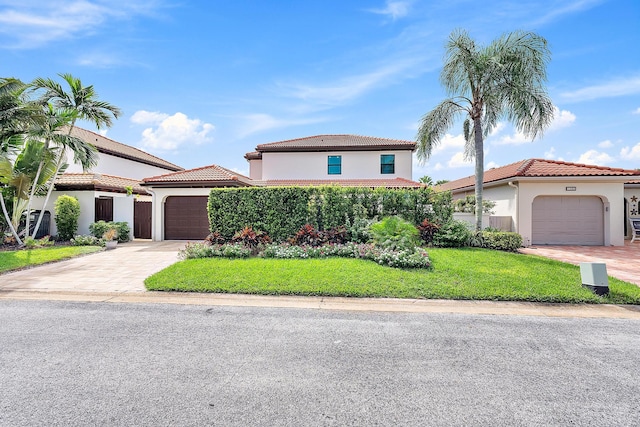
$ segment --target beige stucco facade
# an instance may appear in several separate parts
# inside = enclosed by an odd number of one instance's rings
[[[595,196],[602,200],[604,212],[604,245],[620,246],[624,245],[625,233],[625,219],[629,214],[630,202],[626,213],[624,199],[630,200],[632,193],[639,193],[636,197],[640,198],[640,188],[625,188],[625,177],[557,177],[555,178],[522,178],[486,184],[483,194],[484,200],[493,200],[496,204],[492,210],[494,216],[509,216],[512,220],[512,229],[522,235],[525,245],[529,245],[532,240],[533,204],[536,198],[542,196]],[[462,191],[454,191],[454,199],[458,199],[475,193],[472,188]]]

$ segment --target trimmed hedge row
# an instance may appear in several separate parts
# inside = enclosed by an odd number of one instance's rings
[[[305,224],[310,224],[319,230],[327,230],[335,227],[352,224],[357,219],[371,219],[397,215],[418,226],[424,219],[437,224],[444,224],[450,221],[452,217],[451,196],[449,192],[436,193],[429,188],[412,189],[360,188],[349,188],[334,186],[322,186],[320,187],[216,188],[211,190],[208,202],[208,213],[211,232],[219,232],[225,239],[231,239],[235,232],[247,226],[266,232],[275,242],[281,242],[292,236]]]

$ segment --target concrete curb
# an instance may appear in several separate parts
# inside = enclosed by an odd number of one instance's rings
[[[403,313],[438,313],[527,316],[566,318],[597,318],[640,319],[640,306],[632,305],[586,304],[565,304],[488,301],[401,299],[387,298],[358,298],[248,295],[234,294],[184,293],[168,292],[130,292],[124,293],[104,292],[36,291],[0,289],[0,300],[39,300],[118,303],[178,304],[191,305],[254,307],[312,309],[321,310],[380,312]]]

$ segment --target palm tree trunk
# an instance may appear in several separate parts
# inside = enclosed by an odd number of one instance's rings
[[[474,137],[475,159],[475,199],[476,221],[476,231],[482,231],[483,202],[483,192],[484,170],[484,160],[483,141],[481,119],[478,117],[474,119]]]
[[[21,247],[23,243],[18,234],[12,223],[7,211],[4,198],[2,193],[0,190],[0,205],[1,205],[4,216],[5,219],[9,227],[12,234],[16,240],[17,244],[18,243]]]
[[[44,211],[50,198],[53,189],[55,185],[55,182],[58,176],[62,163],[63,154],[62,152],[56,165],[56,169],[54,174],[51,180],[51,182],[48,188],[44,203],[37,220],[34,229],[32,237],[35,239],[35,235],[36,236],[44,215]],[[28,233],[29,228],[26,232]]]
[[[32,183],[31,189],[28,200],[26,212],[27,212],[25,226],[25,236],[29,236],[30,224],[30,218],[31,204],[33,199],[35,195],[35,191],[39,181],[41,172],[44,164],[44,160],[41,160],[38,166],[36,173],[35,178]]]

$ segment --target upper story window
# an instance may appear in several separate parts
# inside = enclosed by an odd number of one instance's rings
[[[341,173],[341,156],[328,156],[328,174],[331,175],[340,175]]]
[[[394,174],[395,172],[395,155],[381,155],[381,169],[380,167],[381,174]]]

